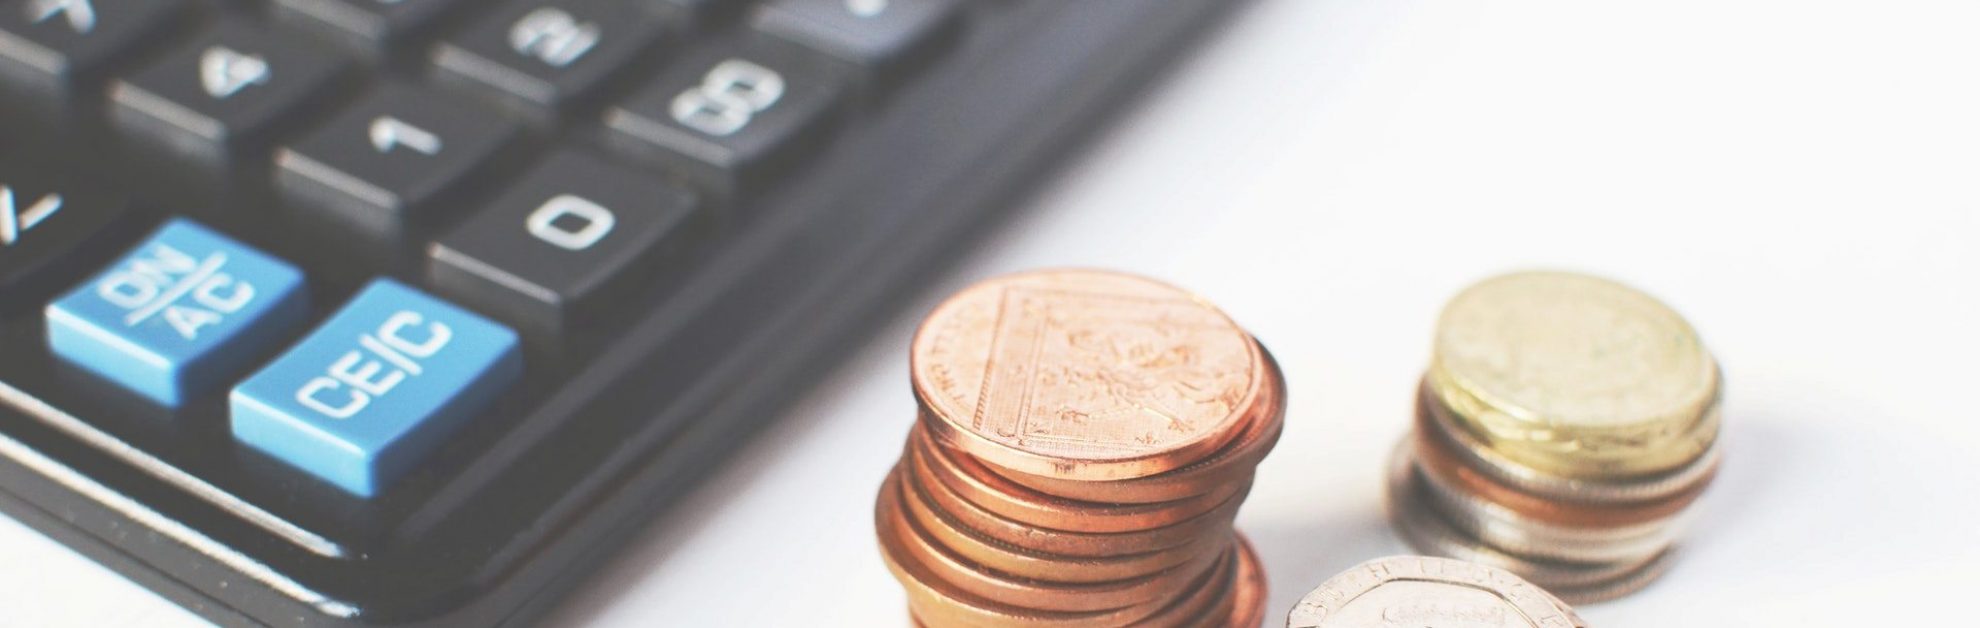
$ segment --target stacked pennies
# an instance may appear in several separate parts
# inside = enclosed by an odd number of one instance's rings
[[[1650,296],[1611,281],[1568,273],[1530,272],[1496,277],[1471,287],[1452,300],[1439,320],[1432,364],[1419,390],[1414,432],[1399,448],[1390,473],[1391,515],[1404,537],[1421,551],[1506,568],[1574,603],[1601,602],[1639,589],[1664,571],[1685,515],[1717,473],[1722,380],[1717,364],[1687,321]]]
[[[1002,276],[965,289],[935,309],[919,330],[911,350],[911,372],[920,412],[901,460],[886,480],[876,504],[876,523],[885,561],[906,589],[912,618],[924,626],[1260,626],[1267,592],[1259,560],[1232,525],[1258,464],[1275,443],[1283,426],[1285,390],[1277,365],[1255,340],[1215,307],[1180,289],[1140,277],[1099,271],[1061,270]]]

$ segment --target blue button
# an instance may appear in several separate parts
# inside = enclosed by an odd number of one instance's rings
[[[522,368],[517,335],[508,328],[393,281],[376,279],[306,339],[234,389],[230,398],[232,432],[237,439],[359,496],[373,497],[412,467],[430,450],[519,378]]]
[[[47,340],[55,355],[168,407],[178,407],[188,398],[213,390],[237,376],[256,355],[293,331],[307,318],[308,306],[303,274],[292,266],[189,221],[173,219],[107,270],[46,307]]]

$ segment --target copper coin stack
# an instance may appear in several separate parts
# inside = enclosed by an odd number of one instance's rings
[[[1277,366],[1259,344],[1213,305],[1169,285],[1129,275],[1083,269],[1016,274],[984,281],[951,297],[924,320],[911,349],[911,372],[920,411],[902,459],[884,483],[875,507],[878,536],[888,566],[906,589],[913,620],[924,626],[1205,626],[1257,628],[1263,620],[1267,591],[1259,559],[1232,526],[1258,464],[1275,443],[1283,426],[1285,385]]]
[[[1568,273],[1528,272],[1487,279],[1455,297],[1440,318],[1433,361],[1418,395],[1414,433],[1398,449],[1390,473],[1391,514],[1404,537],[1422,551],[1511,570],[1574,604],[1592,603],[1625,595],[1646,585],[1668,568],[1682,523],[1717,471],[1722,376],[1691,325],[1653,297],[1608,280]]]

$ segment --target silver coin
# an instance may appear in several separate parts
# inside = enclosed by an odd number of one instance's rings
[[[1585,628],[1585,623],[1566,604],[1544,590],[1504,570],[1449,559],[1414,556],[1399,556],[1370,561],[1337,575],[1306,595],[1288,614],[1287,628],[1393,628],[1399,626],[1431,628],[1456,628],[1489,625],[1493,626],[1539,628]]]
[[[1470,536],[1490,545],[1517,555],[1569,562],[1591,563],[1642,562],[1661,552],[1675,542],[1690,511],[1683,511],[1671,517],[1636,525],[1607,528],[1586,528],[1559,526],[1526,516],[1495,502],[1465,492],[1415,464],[1414,474],[1423,488],[1419,493],[1427,505],[1438,512],[1445,521]]]
[[[1608,563],[1579,563],[1523,557],[1492,547],[1458,529],[1425,503],[1423,492],[1427,490],[1415,475],[1411,444],[1407,440],[1396,449],[1390,465],[1388,503],[1392,523],[1406,543],[1420,552],[1498,568],[1514,573],[1572,603],[1602,601],[1622,596],[1646,586],[1668,567],[1673,552],[1668,549],[1645,560]]]

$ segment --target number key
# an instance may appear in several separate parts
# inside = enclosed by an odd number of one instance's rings
[[[392,249],[439,217],[441,205],[523,134],[519,125],[495,111],[394,83],[386,83],[300,141],[276,151],[276,186],[291,207],[332,224],[348,226]]]
[[[297,121],[301,113],[322,99],[318,97],[335,83],[349,65],[341,57],[264,26],[230,20],[111,86],[112,119],[123,131],[177,153],[189,155],[212,165],[227,166],[249,154],[264,151],[276,133]]]
[[[621,72],[658,39],[664,22],[630,3],[613,0],[522,0],[505,3],[462,32],[438,45],[432,56],[440,78],[489,95],[541,119],[552,119],[581,103],[611,77]]]
[[[441,18],[467,3],[462,0],[274,0],[274,12],[277,17],[327,33],[373,55],[382,56],[403,48],[413,40],[432,29]]]
[[[565,150],[552,155],[490,206],[429,247],[429,276],[438,289],[458,300],[494,313],[551,344],[579,323],[589,320],[620,288],[651,272],[658,256],[681,245],[696,204],[692,194],[657,183],[653,177],[580,153]]]
[[[0,3],[0,67],[0,81],[13,80],[48,104],[63,105],[104,77],[112,65],[173,24],[185,8],[180,0],[28,0]]]
[[[605,111],[608,143],[627,154],[679,171],[718,196],[733,197],[740,188],[759,182],[791,156],[805,148],[836,108],[842,89],[839,74],[807,54],[765,39],[745,42],[721,42],[699,50],[626,101]]]

